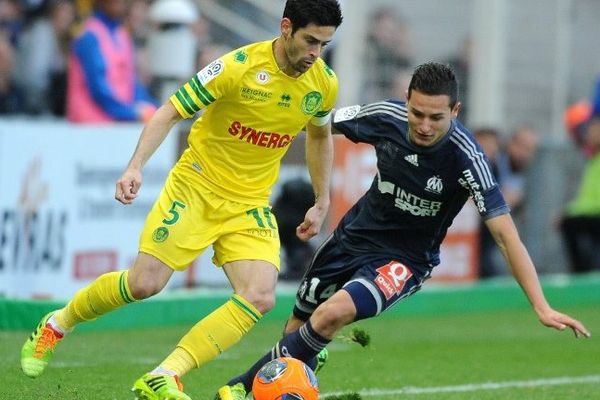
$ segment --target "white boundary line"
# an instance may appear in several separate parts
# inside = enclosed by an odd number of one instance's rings
[[[398,389],[364,389],[359,391],[359,394],[364,397],[388,396],[408,394],[414,394],[414,395],[427,394],[461,392],[471,392],[489,390],[495,390],[511,388],[522,388],[578,384],[595,384],[600,383],[600,375],[588,375],[590,376],[568,377],[562,377],[517,381],[491,382],[472,384],[467,384],[450,386],[428,387],[406,387]],[[339,392],[323,393],[324,400],[326,400],[327,396],[347,394],[348,390],[344,392]]]

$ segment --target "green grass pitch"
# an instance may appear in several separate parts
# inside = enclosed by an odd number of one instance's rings
[[[575,340],[570,332],[558,332],[541,326],[532,311],[520,309],[463,314],[391,316],[353,324],[367,330],[371,336],[371,344],[367,349],[339,338],[330,345],[330,362],[318,377],[323,400],[329,395],[354,391],[360,393],[363,399],[492,400],[523,400],[600,399],[600,341],[596,338]],[[75,332],[60,345],[51,364],[44,375],[36,379],[27,378],[20,372],[19,361],[20,347],[30,332],[0,332],[0,399],[112,400],[132,399],[129,389],[133,381],[161,361],[187,330],[187,326],[138,330],[87,332]],[[212,399],[219,385],[249,365],[278,339],[282,328],[281,321],[267,321],[262,322],[239,344],[208,365],[187,375],[184,379],[186,390],[194,400]],[[596,305],[561,307],[565,311],[584,321],[593,334],[600,335],[600,313]]]

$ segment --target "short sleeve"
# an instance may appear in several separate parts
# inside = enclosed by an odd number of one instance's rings
[[[485,220],[500,215],[509,213],[510,209],[506,202],[494,177],[488,161],[479,145],[472,141],[466,141],[463,136],[461,143],[462,153],[464,157],[464,166],[459,182],[469,193],[481,217]]]
[[[381,115],[377,112],[370,112],[372,105],[353,105],[335,110],[333,118],[333,125],[335,129],[343,134],[349,139],[356,143],[361,142],[373,144],[382,137],[380,131],[383,126],[381,119]]]
[[[228,62],[228,60],[234,57],[233,52],[227,54],[222,57],[215,60],[201,70],[170,97],[170,100],[176,108],[182,117],[187,118],[194,116],[196,112],[209,106],[221,97],[225,95],[238,80],[243,72],[238,69],[242,68],[239,63]]]
[[[329,85],[328,89],[323,102],[318,111],[316,112],[311,120],[312,125],[321,126],[326,124],[330,121],[332,112],[337,100],[339,85],[337,77],[331,68],[323,62],[323,66]]]

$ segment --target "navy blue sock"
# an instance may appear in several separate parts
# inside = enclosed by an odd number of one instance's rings
[[[311,362],[321,350],[327,346],[330,340],[320,335],[313,329],[309,319],[302,327],[296,331],[287,335],[282,339],[268,352],[246,372],[234,378],[228,382],[228,385],[233,385],[242,382],[247,392],[251,392],[253,379],[258,371],[263,365],[272,360],[279,357],[291,357],[296,358],[306,363]]]
[[[306,361],[305,362],[306,365],[310,367],[314,372],[316,368],[318,363],[317,357],[315,356],[316,357],[312,357],[310,360]]]

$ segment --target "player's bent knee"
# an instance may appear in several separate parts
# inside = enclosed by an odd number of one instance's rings
[[[133,297],[137,300],[141,300],[149,298],[158,293],[162,290],[162,285],[158,285],[153,282],[145,281],[147,282],[141,282],[130,282],[130,290]]]
[[[141,300],[146,299],[158,293],[162,290],[166,283],[161,280],[155,279],[148,274],[130,274],[128,282],[131,293],[133,297],[137,300]]]
[[[267,292],[259,292],[237,293],[242,297],[251,304],[263,315],[270,311],[275,305],[275,296],[274,292],[271,291]]]

